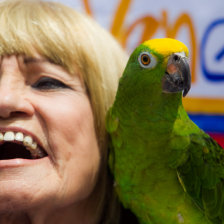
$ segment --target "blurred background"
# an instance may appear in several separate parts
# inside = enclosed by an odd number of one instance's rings
[[[192,120],[201,128],[217,140],[222,147],[224,147],[224,0],[169,0],[161,0],[157,1],[153,0],[115,0],[111,1],[99,0],[57,0],[81,12],[86,13],[93,17],[99,24],[111,32],[127,51],[129,54],[140,43],[145,40],[153,38],[170,37],[178,39],[185,43],[188,47],[190,51],[190,58],[192,77],[192,87],[188,95],[184,99],[184,105]]]

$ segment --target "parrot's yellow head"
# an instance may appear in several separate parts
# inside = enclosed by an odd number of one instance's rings
[[[125,74],[135,75],[131,77],[136,84],[136,85],[140,86],[151,89],[153,88],[164,93],[174,93],[183,92],[183,97],[187,94],[190,88],[191,80],[190,70],[188,60],[188,54],[189,56],[188,48],[181,42],[177,40],[169,38],[162,38],[160,39],[154,39],[146,41],[137,47],[131,56],[127,65]]]
[[[155,39],[149,40],[144,42],[143,45],[147,46],[148,48],[154,50],[160,54],[165,56],[165,57],[170,55],[174,53],[183,53],[187,57],[189,56],[189,52],[187,47],[186,46],[186,45],[179,41],[175,39],[169,38],[162,38],[160,39]]]

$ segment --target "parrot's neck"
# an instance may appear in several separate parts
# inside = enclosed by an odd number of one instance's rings
[[[116,106],[119,117],[119,123],[121,131],[119,133],[126,142],[123,144],[126,144],[122,150],[117,150],[116,162],[119,167],[121,175],[118,188],[121,196],[125,196],[123,202],[129,201],[126,206],[134,209],[138,216],[143,218],[141,224],[146,224],[150,223],[155,224],[178,224],[182,223],[187,224],[209,223],[198,209],[186,195],[178,180],[176,170],[170,167],[170,162],[168,158],[172,158],[170,147],[170,141],[172,137],[173,128],[177,120],[184,120],[188,119],[187,115],[182,106],[182,98],[181,94],[168,94],[162,93],[158,95],[153,94],[145,99],[139,97],[138,100],[129,98],[124,100],[117,100],[121,104]],[[119,173],[117,173],[117,179],[119,179]]]
[[[121,92],[126,95],[117,95],[116,106],[118,112],[122,118],[121,120],[126,120],[133,125],[137,127],[141,127],[150,134],[152,129],[158,128],[155,130],[158,131],[169,134],[171,129],[173,128],[173,125],[177,118],[182,116],[186,117],[186,113],[183,108],[182,103],[182,93],[174,93],[176,94],[168,93],[158,93],[157,86],[153,87],[150,87],[150,92],[146,89],[142,89],[138,92],[134,90],[129,92],[125,94],[125,91]],[[142,123],[148,126],[141,126]],[[165,124],[166,128],[164,126]]]

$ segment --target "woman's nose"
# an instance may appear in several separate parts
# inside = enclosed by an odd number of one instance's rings
[[[5,119],[17,116],[30,116],[34,113],[34,109],[29,99],[30,95],[30,94],[26,92],[26,87],[24,77],[21,71],[20,70],[16,56],[14,56],[4,57],[1,63],[0,86],[0,119],[3,118]]]
[[[6,86],[2,87],[0,83],[0,120],[1,118],[5,119],[20,116],[32,116],[33,112],[34,114],[34,109],[30,101],[28,100],[26,95],[24,95],[24,92],[21,88],[21,90],[18,88],[13,88],[13,86]]]

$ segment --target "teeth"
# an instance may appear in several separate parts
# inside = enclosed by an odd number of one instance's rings
[[[32,150],[36,150],[37,146],[37,144],[38,143],[34,142],[30,145],[30,147]]]
[[[25,136],[23,140],[24,147],[25,146],[31,147],[30,146],[32,145],[33,141],[32,137],[28,136]]]
[[[6,132],[4,135],[4,136],[3,140],[6,141],[14,141],[14,136],[15,138],[14,132],[8,131],[10,132]]]
[[[0,131],[0,142],[5,141],[9,142],[10,141],[16,141],[21,143],[25,146],[27,150],[29,150],[33,158],[40,158],[45,156],[45,153],[39,148],[37,144],[33,139],[32,137],[28,135],[24,136],[25,135],[21,132],[17,132],[15,133],[11,131],[7,131],[9,132],[1,133]]]
[[[19,132],[18,131],[15,135],[15,140],[18,141],[23,142],[24,138],[24,137],[23,133]]]

